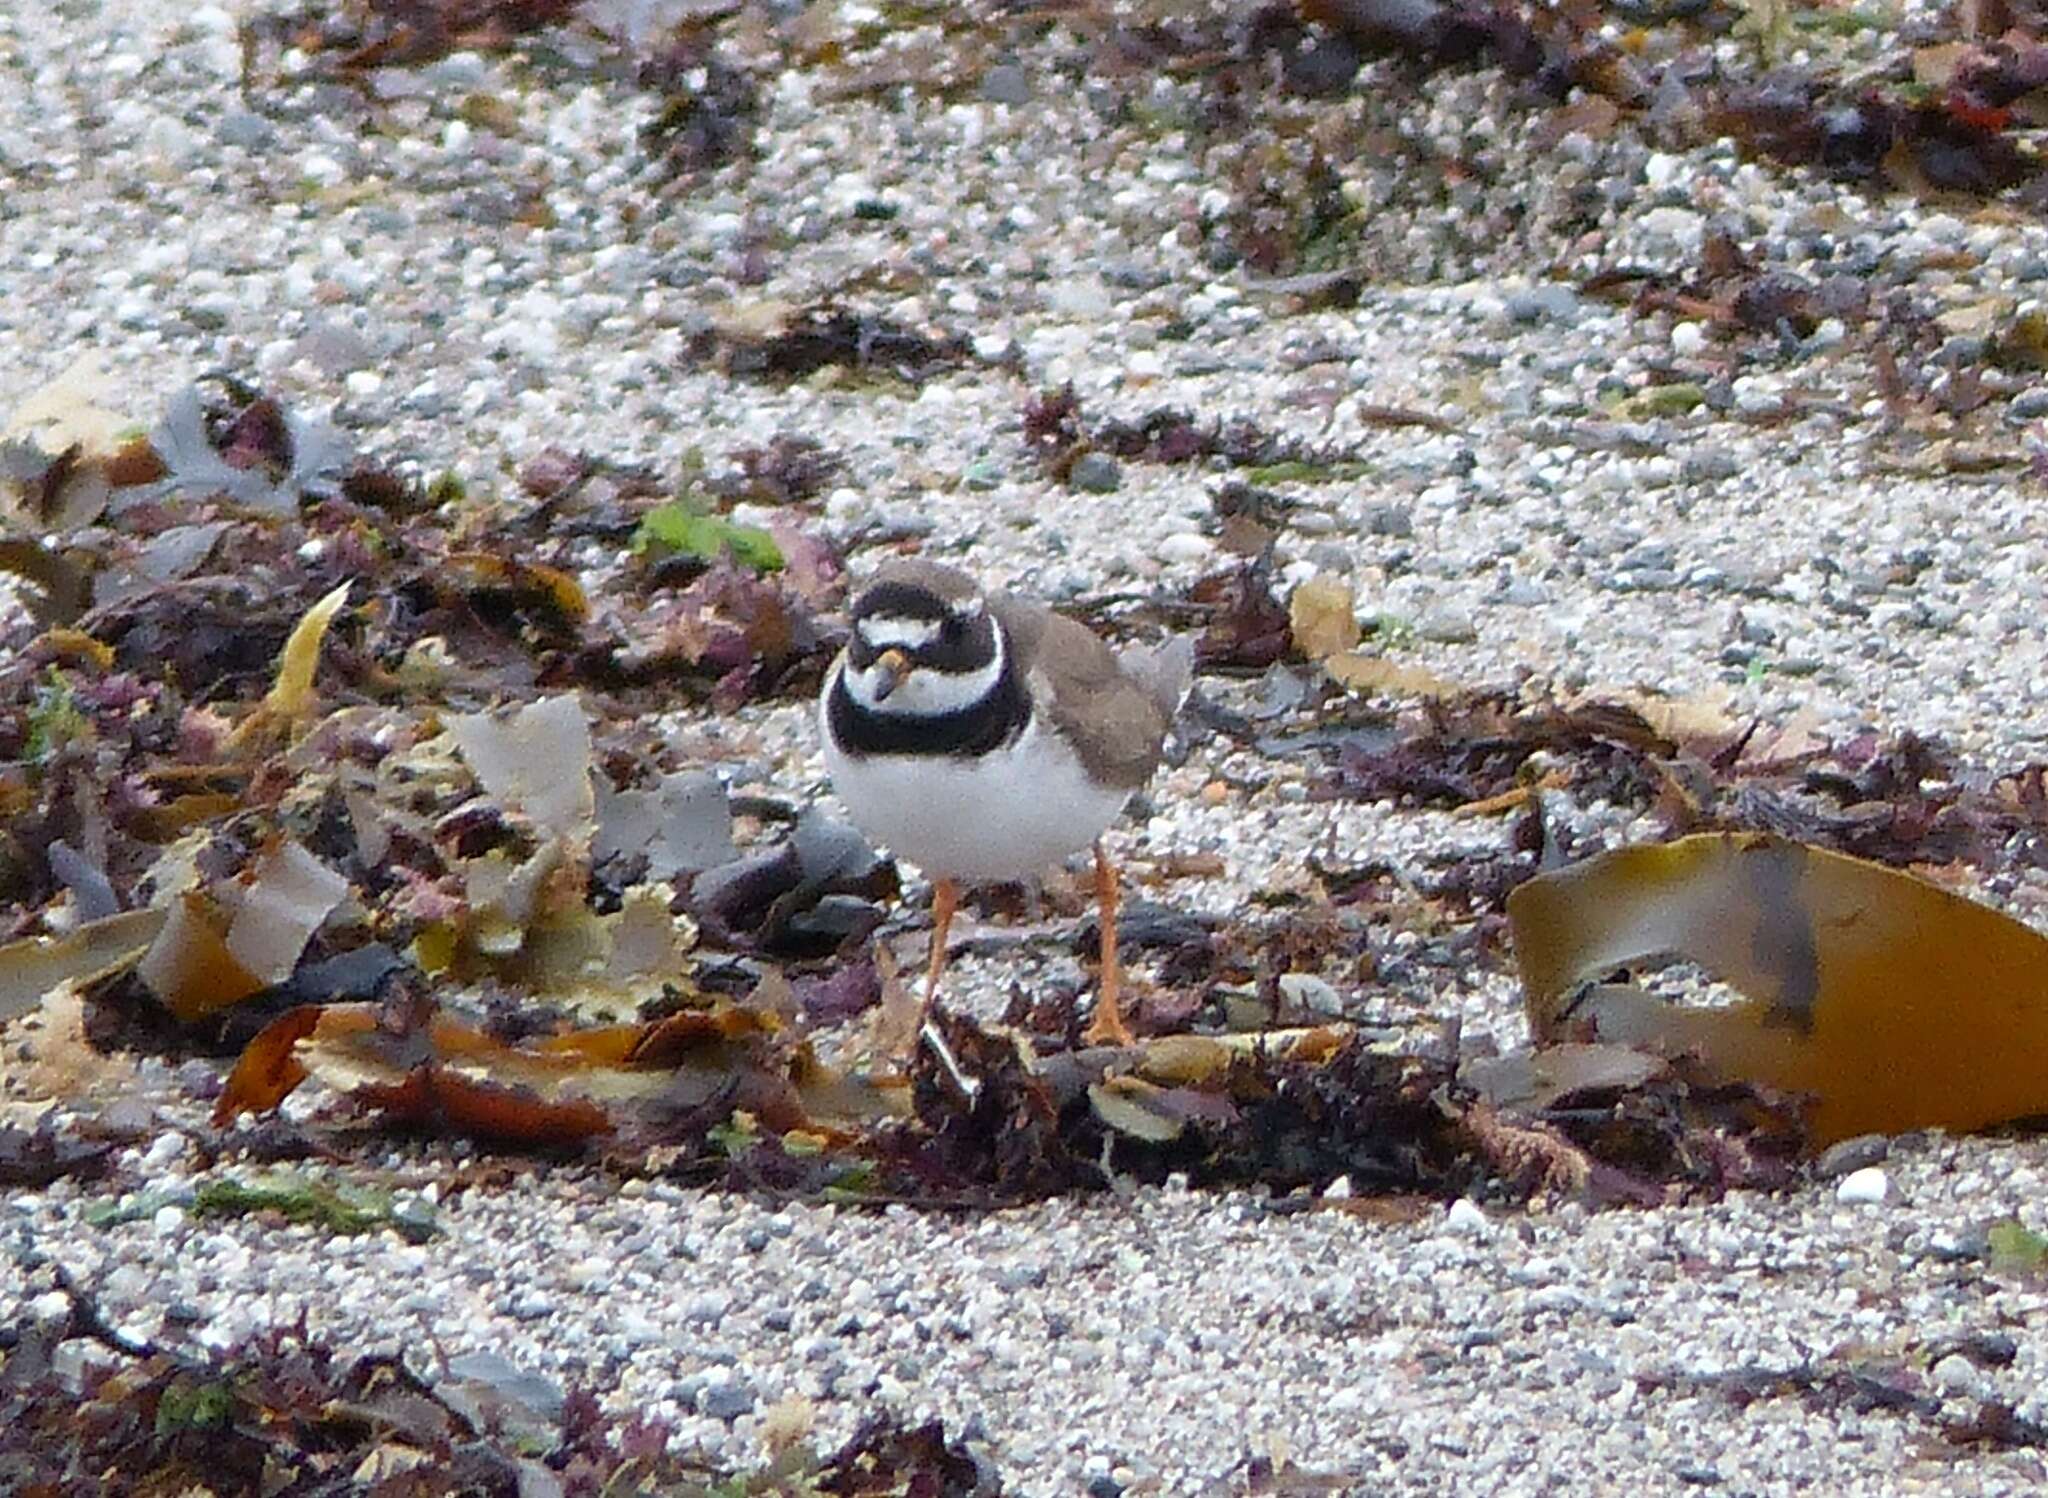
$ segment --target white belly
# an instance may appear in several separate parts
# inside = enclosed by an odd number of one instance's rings
[[[825,758],[835,791],[863,833],[929,874],[974,883],[1028,878],[1089,845],[1115,820],[1130,792],[1104,788],[1088,779],[1075,755],[1033,720],[1012,747],[974,760],[858,758],[839,753],[825,735]]]

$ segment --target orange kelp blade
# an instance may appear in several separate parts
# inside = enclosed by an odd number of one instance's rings
[[[1814,1143],[1928,1126],[1972,1129],[2048,1112],[2048,938],[1996,911],[1897,870],[1767,835],[1710,834],[1616,851],[1524,883],[1509,897],[1508,910],[1533,1033],[1539,1042],[1563,1037],[1567,1020],[1592,1023],[1600,1040],[1696,1054],[1719,1075],[1812,1095]],[[1690,959],[1749,1000],[1727,1008],[1681,1008],[1627,987],[1582,988],[1615,968],[1655,957]]]

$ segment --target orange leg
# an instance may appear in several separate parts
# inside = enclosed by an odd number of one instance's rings
[[[1097,1001],[1093,1018],[1083,1035],[1083,1042],[1090,1045],[1109,1044],[1127,1046],[1134,1043],[1134,1037],[1124,1021],[1119,1004],[1120,976],[1117,942],[1117,923],[1119,892],[1117,869],[1098,841],[1095,847],[1096,888],[1100,930],[1100,964]]]
[[[958,908],[959,887],[952,879],[941,877],[934,880],[933,905],[934,928],[929,953],[923,1010],[923,1017],[928,1023],[933,1016],[941,979],[946,965],[949,927]]]

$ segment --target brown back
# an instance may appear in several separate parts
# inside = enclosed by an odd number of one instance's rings
[[[1086,627],[1039,604],[993,592],[987,599],[1015,654],[1016,665],[1030,685],[1038,705],[1067,738],[1090,774],[1110,785],[1134,790],[1143,785],[1157,766],[1173,709],[1177,706],[1185,682],[1153,681],[1126,668],[1114,651]]]

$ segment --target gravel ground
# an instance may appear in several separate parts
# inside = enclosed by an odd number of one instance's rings
[[[835,98],[821,70],[768,79],[755,159],[661,195],[636,141],[653,99],[569,46],[533,56],[464,54],[381,80],[372,111],[319,84],[243,92],[237,8],[105,0],[0,13],[0,412],[90,352],[107,368],[106,404],[148,420],[180,383],[217,368],[253,374],[292,405],[327,410],[364,445],[493,486],[548,442],[671,470],[790,429],[820,437],[849,461],[826,510],[834,528],[915,527],[989,577],[1064,598],[1113,586],[1184,582],[1211,564],[1209,473],[1127,463],[1113,495],[1065,495],[1039,475],[1018,430],[1029,391],[1072,379],[1090,411],[1132,416],[1167,402],[1356,448],[1363,478],[1302,488],[1279,549],[1290,578],[1340,571],[1370,611],[1406,621],[1418,661],[1450,680],[1653,686],[1839,732],[1868,722],[1944,735],[1982,766],[2048,755],[2048,678],[2037,642],[2045,559],[2038,497],[2009,471],[1950,473],[1882,432],[1870,361],[1825,322],[1772,357],[1732,365],[1695,324],[1586,299],[1530,267],[1688,266],[1709,221],[1735,223],[1804,273],[1887,274],[1971,326],[1972,310],[2048,280],[2048,231],[2005,212],[1937,211],[1739,162],[1730,148],[1661,155],[1627,135],[1549,143],[1491,73],[1360,90],[1345,118],[1390,143],[1349,182],[1368,283],[1356,308],[1301,313],[1208,255],[1198,226],[1223,212],[1232,141],[1198,148],[1174,122],[1193,85],[1157,79],[1135,124],[1052,71],[1062,34],[1026,46],[964,97]],[[342,1346],[400,1348],[431,1370],[479,1351],[669,1416],[719,1461],[750,1461],[770,1408],[802,1395],[828,1439],[878,1402],[945,1415],[1024,1493],[1241,1491],[1253,1457],[1341,1475],[1358,1492],[2024,1492],[2048,1479],[2040,1453],[1953,1445],[1940,1432],[2005,1404],[2042,1419],[2043,1294],[1987,1264],[1986,1225],[2039,1215],[2048,1150],[2037,1138],[1896,1141],[1882,1201],[1839,1200],[1835,1180],[1695,1209],[1486,1217],[1465,1206],[1407,1221],[1166,1189],[974,1218],[787,1208],[543,1170],[451,1198],[427,1246],[190,1221],[174,1206],[122,1227],[90,1228],[68,1186],[0,1205],[5,1238],[65,1262],[127,1327],[216,1343],[300,1314]],[[1369,847],[1405,866],[1498,832],[1439,816],[1305,801],[1297,776],[1209,805],[1194,793],[1233,769],[1230,750],[1205,743],[1153,787],[1154,811],[1117,834],[1125,853],[1220,851],[1230,873],[1171,885],[1169,899],[1219,911],[1295,879],[1311,849]],[[685,356],[691,332],[745,304],[851,287],[895,315],[969,330],[977,360],[921,388],[743,384]],[[752,712],[734,739],[781,795],[823,790],[804,712]],[[150,1064],[135,1094],[159,1137],[129,1164],[161,1188],[187,1180],[200,1113]],[[1513,984],[1475,978],[1432,1006],[1505,1043],[1522,1034]],[[1607,406],[1675,368],[1710,389],[1706,413],[1607,420]],[[1070,959],[965,958],[959,995],[982,1004]],[[50,1311],[47,1274],[0,1256],[0,1320]],[[1808,1387],[1733,1398],[1718,1375],[1806,1369]],[[1374,425],[1373,405],[1446,413],[1451,433]],[[1456,154],[1499,170],[1446,196],[1431,164]],[[1926,1402],[1892,1409],[1853,1379],[1872,1366]],[[386,1162],[398,1180],[430,1181],[446,1162],[403,1152]],[[2048,409],[2026,390],[2001,394],[2014,432]],[[2048,892],[2022,883],[1997,894],[2038,917]]]

